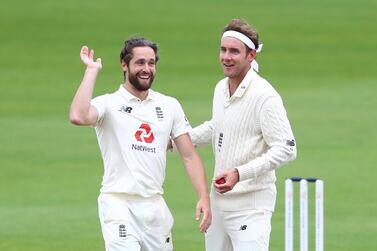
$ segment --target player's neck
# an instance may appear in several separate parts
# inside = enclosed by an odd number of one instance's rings
[[[229,87],[229,91],[230,97],[232,96],[237,89],[240,84],[244,78],[246,76],[239,76],[236,78],[230,78],[228,79]]]
[[[146,99],[148,95],[150,89],[143,91],[137,89],[131,84],[126,81],[123,85],[126,90],[134,96],[138,98],[142,101]]]
[[[237,89],[238,87],[245,77],[250,69],[250,67],[246,69],[243,72],[238,75],[234,77],[229,77],[228,79],[229,87],[229,91],[230,97],[232,96]]]

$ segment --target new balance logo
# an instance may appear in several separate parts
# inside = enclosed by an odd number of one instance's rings
[[[239,230],[243,231],[247,229],[247,225],[241,225],[240,229]]]
[[[136,131],[135,136],[136,140],[140,142],[151,143],[154,141],[154,136],[149,125],[150,124],[142,123],[138,130]]]
[[[295,140],[287,140],[286,143],[287,146],[295,146]]]
[[[133,108],[131,107],[129,107],[124,105],[122,106],[121,107],[118,111],[125,113],[131,113],[131,112]]]

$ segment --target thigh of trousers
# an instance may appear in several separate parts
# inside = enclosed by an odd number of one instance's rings
[[[158,196],[151,198],[143,198],[121,194],[101,194],[98,199],[99,215],[104,241],[105,241],[106,251],[121,251],[125,250],[136,251],[165,251],[173,250],[171,231],[173,223],[173,218],[162,196]]]

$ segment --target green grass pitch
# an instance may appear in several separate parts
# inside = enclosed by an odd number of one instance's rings
[[[273,220],[270,251],[282,251],[284,243],[284,178],[291,176],[318,176],[325,180],[325,251],[366,251],[377,250],[376,176],[377,148],[377,78],[376,69],[377,47],[376,19],[377,2],[372,0],[353,1],[349,0],[226,1],[222,0],[190,1],[122,1],[118,0],[100,1],[77,0],[55,1],[51,0],[19,1],[3,0],[0,11],[0,250],[15,251],[68,251],[104,250],[97,213],[97,199],[102,173],[102,162],[93,129],[71,126],[67,117],[70,103],[84,71],[79,56],[80,47],[85,44],[93,48],[103,61],[103,69],[96,85],[95,95],[116,90],[122,81],[118,57],[124,39],[133,34],[144,35],[160,44],[160,59],[153,89],[179,98],[192,125],[197,125],[210,117],[213,88],[222,75],[218,61],[220,33],[223,27],[232,17],[244,17],[258,28],[264,47],[258,58],[260,73],[272,83],[283,97],[298,144],[298,157],[295,162],[278,170],[278,199]],[[184,172],[181,161],[177,155],[169,154],[164,196],[175,218],[173,233],[174,246],[177,251],[204,251],[204,240],[198,229],[194,214],[196,196]],[[213,162],[211,149],[207,147],[199,151],[205,163],[209,181],[212,175]],[[314,246],[314,226],[311,218],[310,247]]]

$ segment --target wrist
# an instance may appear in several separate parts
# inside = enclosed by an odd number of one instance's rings
[[[87,66],[85,71],[89,73],[98,73],[101,69],[101,68],[93,66]]]
[[[240,180],[239,172],[237,168],[235,168],[234,167],[233,172],[236,178],[236,181],[239,182]]]
[[[199,200],[209,200],[209,194],[208,193],[204,193],[199,195]]]

